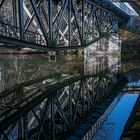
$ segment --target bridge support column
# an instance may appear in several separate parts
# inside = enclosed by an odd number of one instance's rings
[[[84,9],[84,0],[82,0],[82,44],[84,44],[84,16],[85,18]]]
[[[19,20],[20,34],[20,39],[23,40],[24,40],[24,19],[23,6],[23,0],[18,0],[18,4],[19,16]]]
[[[49,23],[49,37],[51,41],[53,36],[52,29],[52,0],[48,0],[48,9]]]
[[[68,2],[68,28],[69,26],[68,31],[68,35],[69,37],[68,42],[69,44],[67,45],[71,46],[71,7],[72,1],[70,0]]]

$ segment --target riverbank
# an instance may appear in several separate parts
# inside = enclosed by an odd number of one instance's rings
[[[121,140],[139,140],[140,138],[140,94],[138,98],[138,99],[135,105],[130,117],[127,122],[125,126],[125,128],[121,137]]]

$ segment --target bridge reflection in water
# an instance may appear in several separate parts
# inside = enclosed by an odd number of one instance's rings
[[[5,56],[0,56],[1,61],[0,65],[1,69],[0,74],[0,86],[1,90],[0,97],[0,133],[1,139],[8,139],[12,140],[17,139],[60,139],[68,137],[72,130],[84,120],[90,112],[94,110],[102,103],[106,100],[106,98],[111,96],[113,88],[117,83],[117,76],[116,76],[120,66],[120,53],[117,53],[117,55],[111,55],[109,45],[113,46],[113,43],[110,44],[110,38],[108,41],[104,39],[93,45],[89,47],[97,46],[96,54],[90,51],[90,47],[84,50],[80,50],[78,55],[51,55],[46,56],[42,55],[24,56],[26,55],[18,56],[13,55]],[[115,51],[118,52],[119,49]],[[107,51],[103,51],[103,49]]]

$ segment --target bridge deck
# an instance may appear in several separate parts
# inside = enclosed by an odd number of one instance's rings
[[[102,2],[97,1],[98,4],[107,9],[118,15],[118,16],[124,18],[122,19],[127,20],[132,16],[130,15],[131,11],[128,7],[125,7],[124,3],[122,8],[124,8],[124,10],[120,9],[120,8],[113,4],[112,0],[106,0]],[[126,8],[126,12],[125,10]]]

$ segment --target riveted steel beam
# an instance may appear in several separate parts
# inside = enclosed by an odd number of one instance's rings
[[[18,6],[19,16],[19,20],[20,34],[20,39],[23,40],[24,40],[24,15],[23,4],[23,0],[18,0]]]

